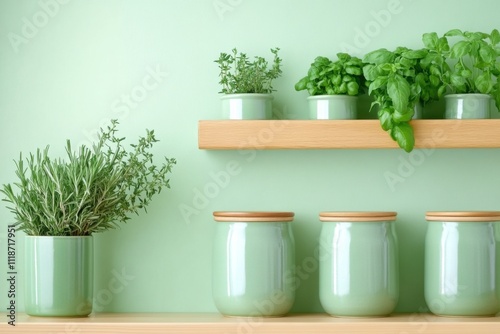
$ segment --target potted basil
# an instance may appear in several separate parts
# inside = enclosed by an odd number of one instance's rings
[[[363,71],[365,77],[369,95],[373,97],[372,109],[376,106],[382,129],[388,132],[392,139],[396,141],[401,148],[408,152],[412,151],[415,142],[413,130],[409,122],[416,117],[421,117],[421,107],[431,101],[438,100],[445,90],[438,78],[426,69],[421,62],[427,57],[428,51],[424,49],[414,50],[404,47],[399,47],[392,51],[381,49],[367,53],[363,59],[364,64]]]
[[[244,53],[239,53],[235,47],[231,53],[220,53],[219,59],[214,61],[219,65],[221,90],[222,110],[223,118],[230,119],[272,119],[272,95],[273,89],[272,82],[282,75],[281,65],[282,59],[278,57],[279,48],[270,49],[274,57],[271,66],[265,58],[256,56],[253,61]]]
[[[364,85],[364,79],[362,70],[363,66],[361,59],[352,56],[346,53],[337,53],[337,60],[333,61],[326,57],[317,57],[311,65],[308,71],[308,74],[295,84],[295,91],[307,90],[310,96],[308,98],[310,119],[355,119],[357,115],[357,102],[359,94],[363,91]]]
[[[128,220],[130,214],[138,214],[141,209],[145,209],[155,195],[165,187],[169,188],[169,175],[176,159],[167,159],[162,165],[155,165],[150,150],[156,141],[154,132],[150,131],[128,150],[123,145],[124,138],[115,137],[118,123],[115,119],[106,130],[101,130],[98,141],[91,149],[83,145],[75,152],[68,139],[66,147],[67,159],[53,159],[49,157],[49,147],[39,150],[25,159],[21,156],[16,163],[18,182],[4,185],[0,190],[5,196],[4,201],[8,202],[10,211],[14,214],[17,228],[26,233],[25,262],[26,266],[25,309],[27,314],[38,316],[85,316],[91,313],[93,296],[93,234],[115,228]]]
[[[479,32],[463,32],[457,28],[446,32],[441,38],[434,32],[423,34],[423,41],[429,52],[427,63],[430,70],[440,77],[441,81],[446,85],[448,93],[445,97],[446,109],[444,118],[465,119],[490,118],[490,107],[493,98],[497,107],[500,107],[500,88],[497,79],[500,74],[499,52],[500,34],[496,28],[490,34]],[[456,39],[454,43],[450,44],[448,39]]]

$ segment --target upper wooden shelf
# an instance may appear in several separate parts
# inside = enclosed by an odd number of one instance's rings
[[[245,149],[357,149],[398,148],[397,144],[390,138],[389,134],[382,130],[378,120],[201,120],[198,126],[198,144],[200,149],[224,150]],[[500,148],[500,119],[474,120],[443,120],[415,120],[411,122],[415,133],[415,148]]]
[[[226,318],[218,314],[205,313],[199,314],[153,313],[109,313],[107,314],[93,314],[89,317],[79,318],[53,318],[31,317],[18,313],[15,327],[8,325],[5,320],[0,323],[0,332],[18,334],[39,333],[139,333],[143,334],[154,333],[190,334],[211,333],[249,333],[256,334],[263,333],[282,334],[341,333],[346,334],[353,333],[390,334],[413,333],[438,334],[483,334],[500,333],[500,317],[470,318],[451,318],[439,317],[428,314],[397,314],[384,318],[368,318],[364,319],[348,318],[335,318],[322,314],[313,314],[291,315],[280,318]],[[6,319],[5,312],[0,314]]]

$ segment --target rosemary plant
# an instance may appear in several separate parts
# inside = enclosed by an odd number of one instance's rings
[[[123,144],[124,139],[116,136],[118,121],[114,120],[106,130],[101,129],[97,143],[90,148],[82,145],[75,153],[68,139],[66,147],[67,159],[50,159],[49,154],[49,147],[29,155],[25,162],[21,154],[16,164],[16,172],[19,182],[12,184],[5,184],[0,191],[5,194],[4,201],[10,203],[9,210],[14,214],[17,228],[29,235],[38,236],[85,236],[115,228],[130,219],[130,213],[138,214],[141,209],[145,210],[154,195],[160,193],[163,187],[170,188],[167,177],[176,160],[165,158],[165,162],[160,166],[153,164],[153,154],[149,151],[157,140],[152,130],[147,130],[146,137],[140,137],[137,144],[131,144],[131,150],[126,150]]]

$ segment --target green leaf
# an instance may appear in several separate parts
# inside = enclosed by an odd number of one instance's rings
[[[466,80],[463,76],[455,74],[452,74],[451,77],[450,76],[452,86],[462,86],[466,84]]]
[[[345,69],[345,70],[348,74],[357,75],[361,75],[362,73],[362,69],[360,67],[354,66],[347,66]]]
[[[392,116],[393,119],[395,123],[407,122],[411,120],[414,114],[414,109],[412,108],[408,108],[402,113],[396,110],[395,111]]]
[[[496,45],[499,43],[500,43],[500,34],[498,30],[496,29],[495,29],[491,32],[490,37],[491,44],[495,46]]]
[[[465,41],[458,41],[451,49],[450,57],[456,59],[457,59],[461,58],[467,54],[471,51],[471,45],[469,42]]]
[[[383,108],[378,111],[378,117],[380,121],[381,126],[384,131],[388,131],[388,130],[392,129],[393,125],[391,109],[387,108]]]
[[[359,86],[357,82],[353,81],[352,81],[347,84],[347,91],[348,95],[353,96],[354,96],[358,95],[359,91]]]
[[[463,36],[463,32],[461,30],[457,29],[453,29],[445,33],[445,36],[449,37],[456,36]]]
[[[410,87],[407,81],[401,76],[396,74],[396,75],[389,77],[387,85],[387,92],[393,103],[395,110],[398,111],[406,110],[409,101],[410,93]]]
[[[402,56],[409,59],[421,59],[427,56],[428,52],[428,51],[424,49],[419,49],[421,50],[411,50],[403,53]]]
[[[379,70],[378,66],[372,64],[368,64],[363,67],[363,74],[367,81],[373,81],[381,75],[381,71]]]
[[[497,56],[497,54],[495,50],[489,46],[487,45],[482,45],[479,50],[479,54],[482,60],[487,63],[491,63],[496,60]]]
[[[413,130],[411,126],[407,123],[401,123],[399,124],[395,124],[391,130],[391,137],[397,142],[399,146],[407,152],[411,152],[413,150],[415,142]]]
[[[368,93],[370,96],[373,91],[378,89],[387,84],[388,80],[388,77],[386,76],[381,76],[376,79],[370,84]]]
[[[484,72],[475,79],[474,83],[479,93],[485,94],[489,94],[493,88],[493,83],[489,73],[485,72]]]
[[[492,91],[492,95],[495,101],[495,105],[498,111],[499,110],[500,112],[500,84],[498,83],[496,83],[496,86],[493,92]]]
[[[296,91],[298,91],[305,90],[307,87],[307,83],[309,82],[309,78],[307,76],[303,78],[298,82],[296,83],[294,87]]]
[[[433,32],[431,33],[424,33],[422,39],[424,44],[426,48],[433,50],[436,50],[438,46],[438,37],[437,33]]]
[[[373,64],[377,65],[387,63],[392,63],[394,59],[394,54],[386,49],[379,49],[366,54],[362,61],[365,63]]]

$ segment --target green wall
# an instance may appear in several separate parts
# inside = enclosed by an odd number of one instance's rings
[[[271,47],[280,46],[285,75],[276,82],[275,107],[293,119],[307,118],[306,92],[294,92],[293,84],[303,76],[313,59],[320,55],[334,57],[337,52],[347,50],[358,56],[381,47],[393,48],[397,46],[421,47],[420,38],[424,32],[436,31],[441,34],[452,28],[490,32],[498,21],[498,2],[494,0],[350,0],[271,0],[149,0],[63,1],[57,7],[54,0],[1,0],[0,8],[0,184],[16,181],[13,160],[22,152],[27,153],[49,144],[54,155],[62,154],[65,138],[77,143],[88,142],[98,128],[114,117],[121,121],[121,134],[134,139],[147,128],[154,129],[160,141],[155,149],[155,154],[178,158],[171,180],[172,189],[158,196],[146,214],[134,218],[120,229],[96,235],[96,310],[115,312],[216,312],[211,296],[211,250],[214,225],[211,214],[214,210],[289,210],[297,213],[293,226],[297,245],[297,264],[304,272],[293,312],[321,312],[314,253],[320,229],[317,212],[329,210],[392,210],[398,212],[397,230],[401,247],[401,295],[397,312],[416,312],[426,310],[423,295],[423,244],[426,225],[423,214],[428,210],[498,210],[500,153],[497,149],[417,150],[409,155],[400,150],[202,151],[197,148],[197,121],[203,119],[218,119],[220,107],[217,64],[213,63],[221,51],[228,51],[235,47],[251,55],[268,55]],[[0,305],[7,305],[6,278],[6,231],[13,218],[3,205],[0,209],[0,282]],[[18,232],[19,306],[22,311],[22,234]],[[228,165],[237,164],[236,172],[224,179]],[[387,182],[389,173],[402,175],[397,183]],[[435,118],[442,109],[436,105],[428,115]],[[110,289],[108,285],[119,280],[122,289]]]

